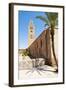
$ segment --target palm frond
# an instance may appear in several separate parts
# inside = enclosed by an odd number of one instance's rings
[[[51,27],[51,25],[54,29],[55,26],[58,26],[58,13],[46,12],[45,11],[45,16],[37,16],[35,17],[43,21],[44,21],[46,27],[47,26]]]
[[[36,18],[42,20],[45,24],[49,26],[50,23],[49,23],[48,19],[42,16],[36,16]]]
[[[54,27],[56,20],[57,18],[58,20],[58,13],[54,13],[48,12],[50,13],[45,12],[45,13],[47,17],[50,22],[50,25],[51,23]]]
[[[58,18],[56,18],[55,23],[56,26],[58,26]]]

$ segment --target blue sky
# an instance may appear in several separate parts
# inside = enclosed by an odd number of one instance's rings
[[[28,11],[19,11],[18,14],[18,44],[19,42],[18,48],[23,48],[21,49],[29,47],[28,46],[28,27],[30,20],[32,20],[35,26],[35,31],[36,39],[41,33],[42,31],[43,33],[44,28],[45,30],[44,23],[44,22],[39,19],[36,18],[36,16],[41,16],[39,15],[44,16],[45,16],[45,13],[44,12],[40,12]]]

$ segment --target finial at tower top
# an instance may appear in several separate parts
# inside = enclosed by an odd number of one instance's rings
[[[35,27],[32,19],[31,19],[29,23],[29,26],[34,27]]]

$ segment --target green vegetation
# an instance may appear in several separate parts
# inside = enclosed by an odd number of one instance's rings
[[[28,56],[29,54],[29,52],[27,51],[23,51],[22,54],[24,60],[25,56]]]

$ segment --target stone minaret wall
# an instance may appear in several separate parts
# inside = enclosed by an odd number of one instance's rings
[[[34,25],[32,20],[30,20],[28,28],[28,47],[32,44],[35,39],[35,25]]]

